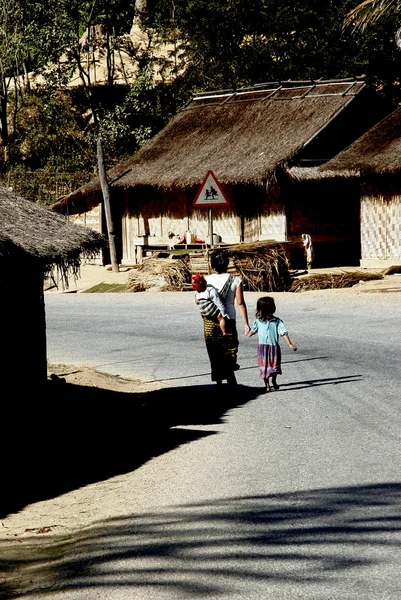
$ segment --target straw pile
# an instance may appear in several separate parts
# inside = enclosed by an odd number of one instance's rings
[[[191,279],[191,275],[188,263],[188,259],[185,257],[181,259],[159,258],[148,258],[131,273],[127,282],[127,291],[133,292],[148,291],[181,291],[188,289]]]
[[[304,291],[351,287],[357,284],[361,281],[375,280],[383,278],[382,274],[369,274],[356,271],[342,274],[319,274],[307,276],[293,281],[288,291],[291,292],[300,292]]]
[[[401,265],[392,265],[383,271],[383,275],[387,275],[400,274],[401,272]]]
[[[275,243],[256,242],[254,243],[244,244],[231,246],[225,249],[230,257],[230,265],[235,273],[243,280],[244,291],[259,291],[274,292],[286,291],[291,284],[289,272],[289,263],[283,245]]]

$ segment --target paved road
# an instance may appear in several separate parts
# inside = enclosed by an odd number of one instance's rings
[[[283,345],[283,373],[280,391],[263,395],[255,366],[256,338],[241,339],[238,377],[240,392],[220,419],[204,410],[198,420],[172,429],[177,443],[130,475],[129,484],[118,488],[124,511],[101,519],[81,542],[60,593],[49,597],[64,599],[161,600],[201,598],[232,599],[401,599],[401,509],[400,439],[401,423],[401,294],[332,294],[276,294],[277,313],[286,323],[299,352],[293,353]],[[192,294],[50,295],[46,297],[49,361],[88,365],[115,373],[164,381],[174,394],[183,386],[191,404],[200,388],[204,393],[203,407],[214,401],[198,313],[192,303]],[[253,315],[258,294],[246,294],[249,311]]]

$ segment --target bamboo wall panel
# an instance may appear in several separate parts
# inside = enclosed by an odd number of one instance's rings
[[[231,238],[238,238],[240,234],[238,227],[237,216],[231,212],[221,210],[214,208],[212,213],[213,217],[213,232],[221,236],[223,241],[232,242],[230,241],[236,241]],[[208,214],[208,210],[206,207],[205,209],[193,211],[189,219],[190,229],[198,238],[208,241],[210,236]]]
[[[221,236],[223,241],[230,241],[232,237],[240,235],[240,233],[238,230],[238,221],[236,215],[232,214],[231,215],[223,214],[213,219],[213,232]]]
[[[70,215],[68,218],[69,221],[77,224],[85,226],[97,232],[101,232],[101,205],[99,205],[87,212],[80,214],[74,215]]]
[[[362,259],[397,259],[401,260],[401,196],[396,196],[389,197],[379,196],[373,197],[364,195],[361,199],[361,237]]]
[[[277,202],[275,203],[266,203],[263,207],[263,211],[260,218],[260,232],[263,237],[268,237],[272,239],[277,239],[281,240],[285,239],[287,227],[286,222],[286,216],[284,207],[282,203]]]
[[[243,242],[249,242],[258,241],[260,236],[262,232],[261,227],[261,220],[259,216],[254,217],[245,217],[243,225]]]
[[[161,211],[162,217],[161,221],[162,235],[167,236],[169,232],[182,236],[184,232],[190,229],[188,215],[188,200],[185,194],[180,190],[175,193],[166,194],[162,196],[162,200]]]

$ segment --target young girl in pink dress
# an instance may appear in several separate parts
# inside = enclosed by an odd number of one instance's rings
[[[266,393],[270,391],[269,379],[271,376],[272,384],[275,391],[279,389],[276,379],[278,374],[282,374],[281,367],[281,352],[279,344],[279,336],[283,337],[294,352],[298,349],[292,344],[285,326],[282,320],[274,316],[276,309],[275,303],[273,298],[266,296],[258,299],[257,303],[256,316],[248,336],[258,334],[259,343],[258,346],[258,363],[260,370],[260,377],[264,379],[266,389]]]

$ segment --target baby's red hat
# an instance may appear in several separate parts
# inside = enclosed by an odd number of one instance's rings
[[[198,273],[192,276],[191,285],[192,283],[192,288],[196,291],[200,292],[205,290],[207,286],[207,284],[206,280],[203,275]]]

